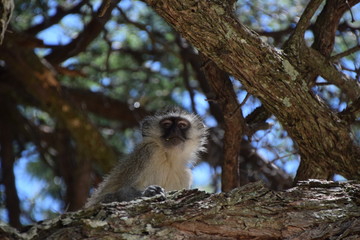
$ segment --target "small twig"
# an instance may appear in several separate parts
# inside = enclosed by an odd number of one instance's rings
[[[314,84],[317,86],[322,86],[335,85],[333,83],[325,82],[318,82]]]
[[[347,71],[350,72],[356,73],[356,69],[352,69],[343,65],[341,65],[341,70]]]
[[[250,95],[251,94],[247,93],[244,99],[240,104],[240,107],[242,107],[247,101],[250,96]]]
[[[132,20],[128,17],[126,13],[121,8],[117,6],[116,8],[127,23],[131,24],[141,30],[146,32],[147,33],[150,40],[151,41],[152,49],[156,50],[156,45],[157,43],[162,45],[163,47],[167,49],[167,46],[163,43],[158,40],[157,39],[155,34],[147,29],[146,25],[140,23]]]
[[[295,38],[304,36],[306,30],[310,24],[311,19],[314,14],[319,7],[322,2],[322,0],[313,0],[309,2],[300,18],[300,19],[295,29],[295,31],[292,37],[296,37]]]
[[[204,99],[204,101],[217,103],[218,101],[215,99],[208,98]]]
[[[354,23],[355,21],[351,8],[348,2],[348,0],[346,0],[346,3],[348,7],[351,17],[351,22]]]
[[[235,114],[240,110],[241,112],[241,107],[239,103],[238,106],[229,114],[227,115],[232,118],[233,116],[237,117],[236,116]]]
[[[275,161],[279,160],[292,156],[296,154],[300,154],[299,153],[298,151],[295,151],[291,152],[282,156],[278,156],[270,161],[270,163],[274,163]]]
[[[346,109],[339,113],[340,118],[344,120],[349,123],[353,123],[360,114],[360,96],[359,98],[349,105]]]
[[[346,56],[351,55],[351,54],[356,52],[360,50],[360,45],[358,45],[354,47],[347,50],[343,52],[330,57],[329,60],[331,61],[335,61],[340,59]]]
[[[107,10],[110,6],[111,4],[111,0],[104,0],[104,3],[99,10],[98,17],[103,17],[105,14]]]
[[[182,54],[181,55],[181,59],[183,67],[182,74],[184,84],[189,93],[191,103],[191,107],[193,112],[196,113],[196,104],[194,99],[195,97],[194,89],[191,87],[189,73],[188,63],[183,53],[183,49],[182,49],[180,44],[178,44],[181,49]]]

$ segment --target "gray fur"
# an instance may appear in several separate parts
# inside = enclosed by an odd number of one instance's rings
[[[173,190],[179,190],[183,188],[189,188],[191,184],[191,172],[188,166],[197,160],[199,151],[204,151],[204,144],[206,143],[207,129],[203,123],[199,116],[187,112],[179,108],[168,108],[144,119],[141,125],[142,129],[143,140],[140,144],[136,146],[133,152],[122,159],[120,161],[94,192],[84,207],[88,207],[100,202],[128,201],[138,197],[152,193],[160,193],[156,191],[152,189],[163,189],[152,186],[157,185],[163,187],[166,191]],[[187,133],[187,140],[178,146],[170,148],[166,148],[163,143],[161,138],[162,130],[159,124],[161,120],[170,116],[184,118],[190,122],[191,126]]]

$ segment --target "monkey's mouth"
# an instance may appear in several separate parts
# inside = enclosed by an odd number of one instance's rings
[[[164,141],[163,140],[165,146],[169,147],[176,146],[185,142],[185,139],[178,137],[168,137],[170,138],[165,138]]]

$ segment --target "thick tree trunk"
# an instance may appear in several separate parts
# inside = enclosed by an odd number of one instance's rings
[[[22,234],[8,227],[0,226],[0,238],[19,239],[107,239],[299,239],[303,240],[310,239],[360,239],[360,182],[341,183],[314,180],[306,182],[302,182],[296,187],[283,192],[275,192],[266,188],[260,183],[249,184],[241,188],[225,193],[211,195],[197,190],[187,190],[169,193],[166,200],[162,201],[158,198],[147,198],[130,202],[115,203],[98,206],[71,213],[64,214],[54,219],[45,221],[32,227]]]

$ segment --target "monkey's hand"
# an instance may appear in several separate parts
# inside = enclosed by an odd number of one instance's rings
[[[166,199],[165,192],[163,188],[159,186],[155,185],[150,185],[143,191],[138,190],[132,187],[126,187],[122,188],[115,192],[111,193],[109,193],[103,196],[100,202],[105,203],[117,202],[126,201],[130,201],[136,198],[144,196],[145,197],[151,197],[156,195],[160,195],[159,198],[162,201]]]
[[[165,192],[163,188],[157,185],[152,185],[148,186],[142,194],[142,196],[149,197],[151,197],[159,194],[161,199],[161,200],[165,200],[166,198]]]

